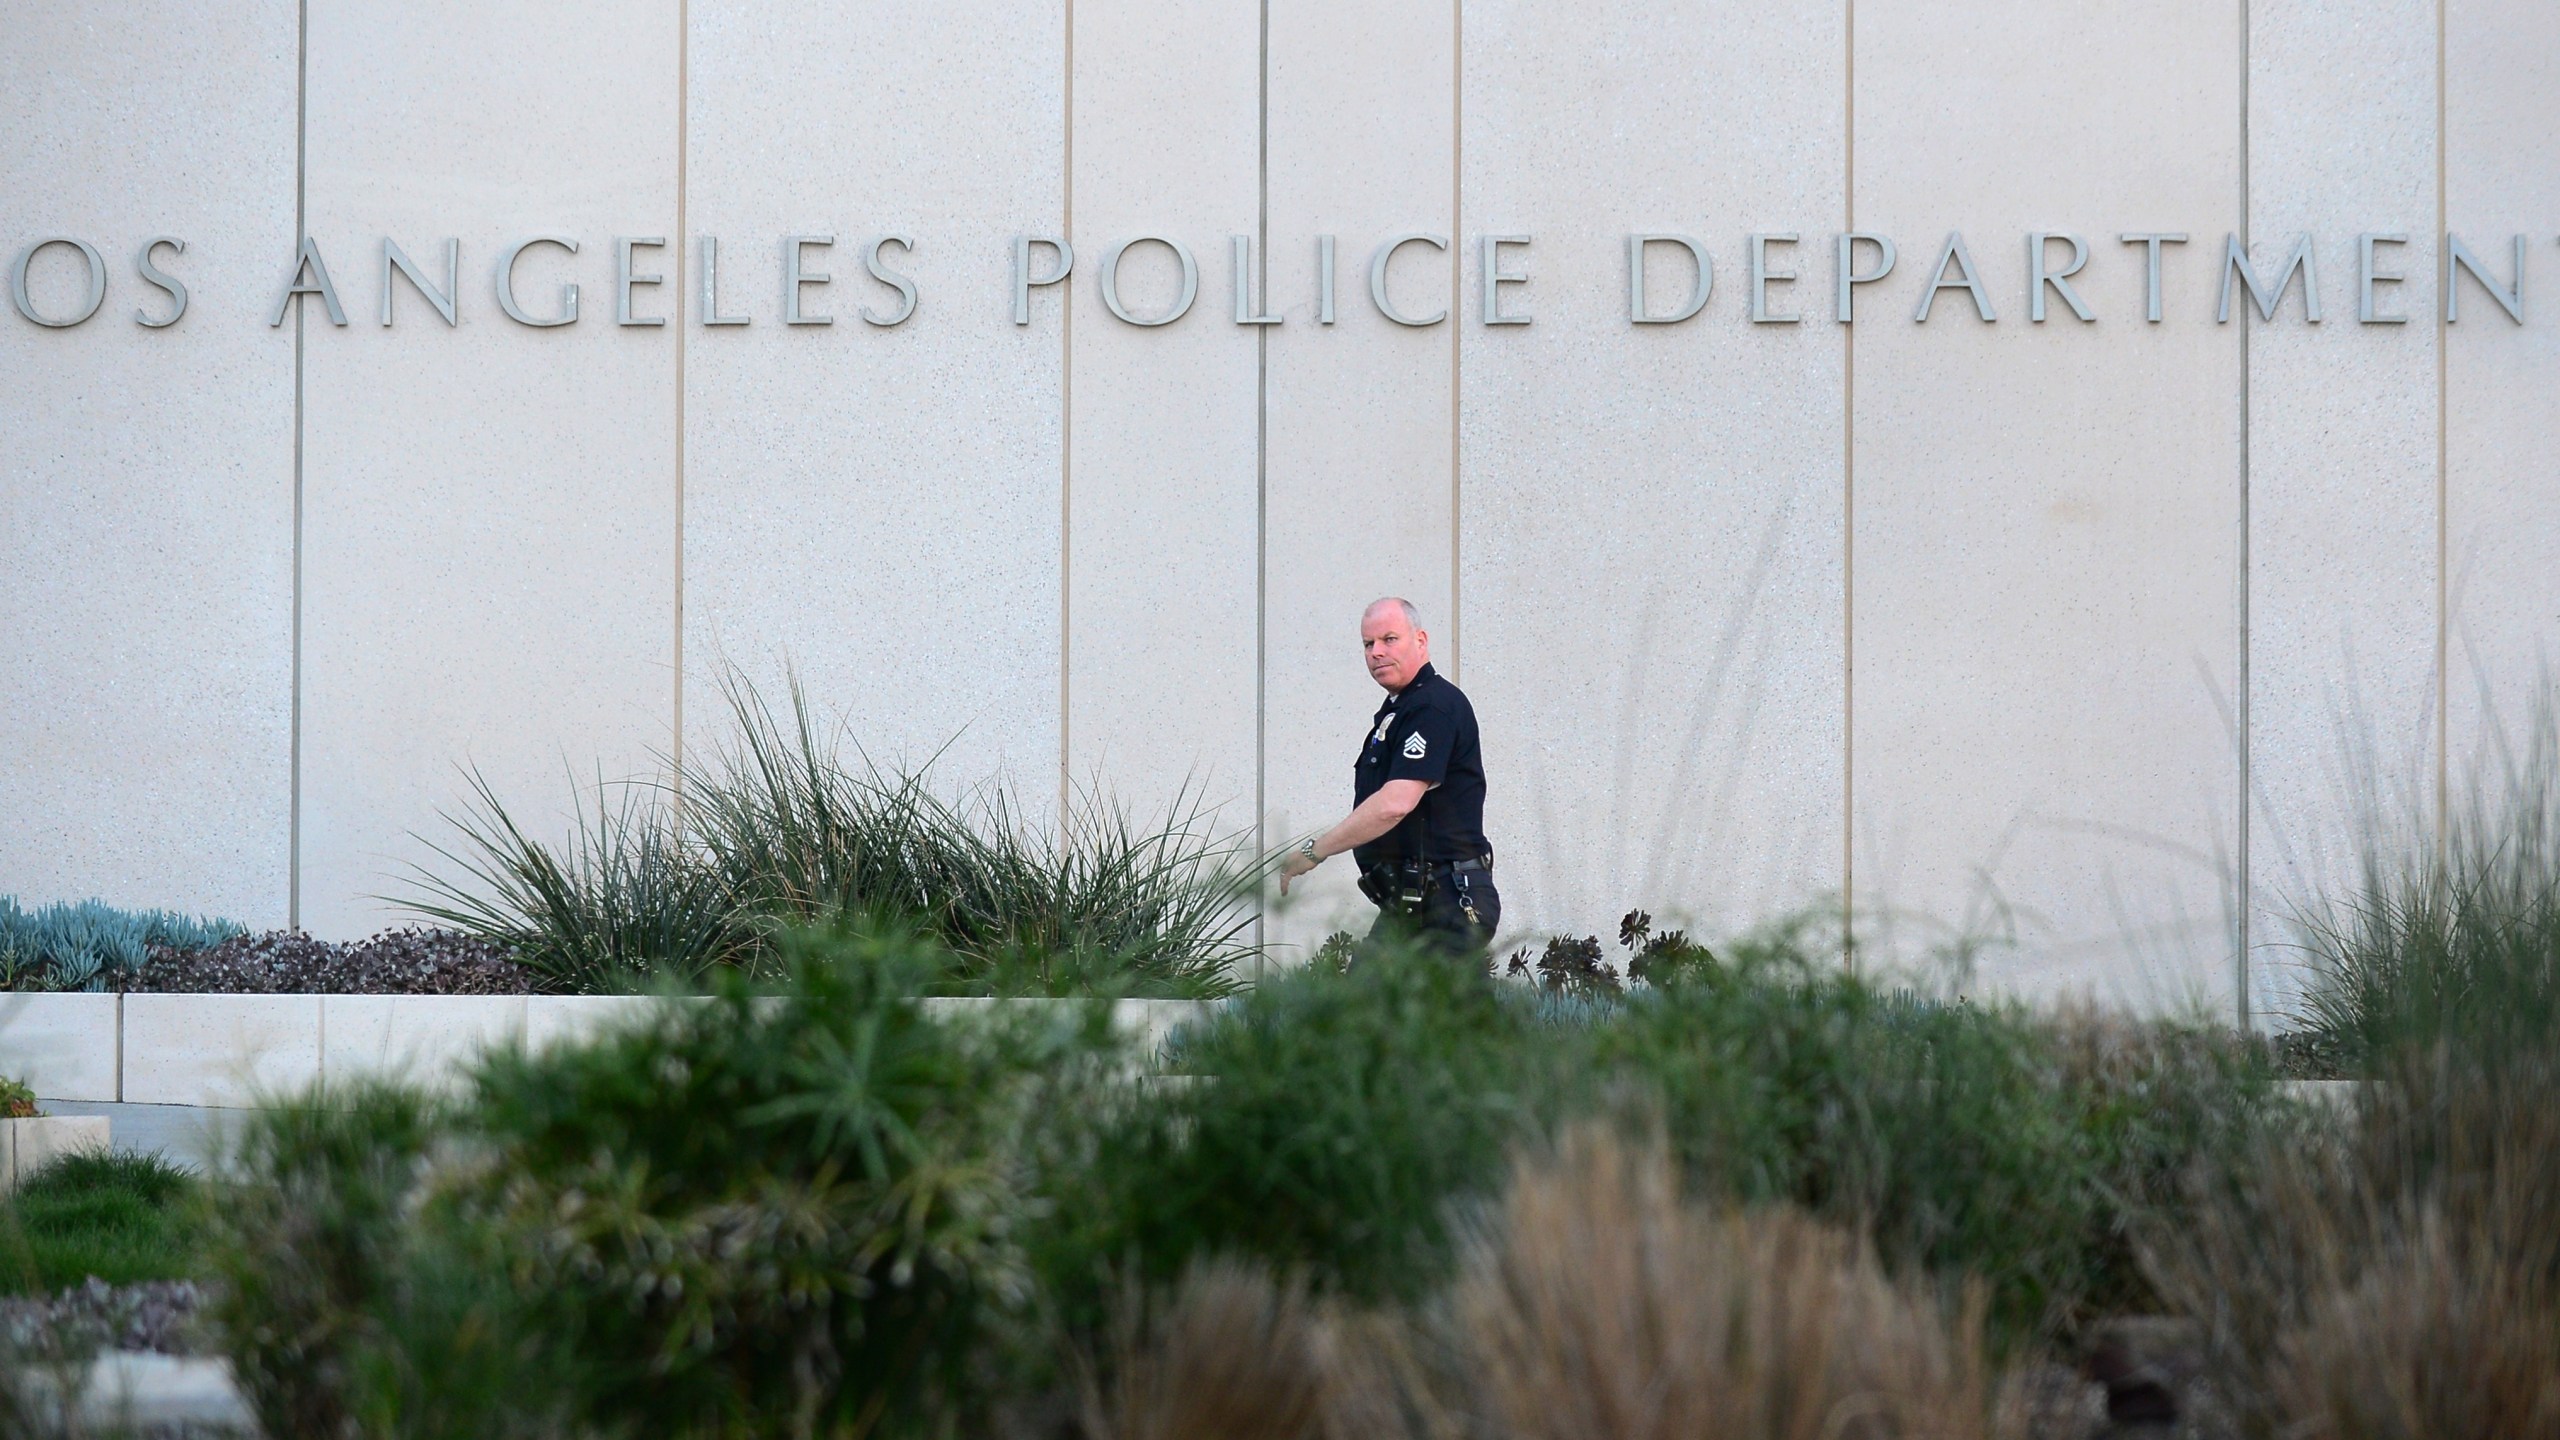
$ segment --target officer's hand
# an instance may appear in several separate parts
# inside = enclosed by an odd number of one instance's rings
[[[1288,892],[1290,882],[1295,878],[1308,873],[1317,867],[1318,862],[1300,850],[1292,850],[1284,858],[1279,868],[1280,890],[1284,897]]]

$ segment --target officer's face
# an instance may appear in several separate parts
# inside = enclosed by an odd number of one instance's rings
[[[1400,607],[1387,605],[1364,617],[1362,625],[1362,643],[1367,667],[1373,680],[1390,692],[1399,692],[1410,684],[1429,657],[1427,633],[1409,623]]]

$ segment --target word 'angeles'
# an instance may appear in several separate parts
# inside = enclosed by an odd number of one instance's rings
[[[1107,247],[1096,266],[1098,294],[1113,317],[1140,328],[1171,324],[1191,312],[1199,291],[1199,265],[1190,247],[1169,236],[1145,234]],[[1704,312],[1715,288],[1716,268],[1709,247],[1693,235],[1636,231],[1625,236],[1627,322],[1642,325],[1679,324]],[[83,239],[40,238],[19,251],[9,270],[11,299],[23,318],[50,329],[79,326],[100,312],[108,270],[98,250]],[[2316,240],[2306,233],[2263,269],[2236,233],[2226,233],[2215,320],[2230,322],[2235,292],[2243,287],[2262,318],[2272,320],[2299,276],[2302,314],[2312,324],[2324,319]],[[2073,282],[2092,260],[2088,239],[2067,231],[2026,235],[2025,288],[2029,321],[2046,323],[2051,300],[2083,323],[2098,318]],[[1784,308],[1803,274],[1791,268],[1804,238],[1794,231],[1746,236],[1747,315],[1756,324],[1800,324],[1808,315]],[[2515,324],[2523,324],[2526,236],[2514,235],[2505,279],[2458,236],[2447,233],[2442,249],[2443,320],[2459,321],[2460,277],[2466,272]],[[444,240],[440,281],[387,236],[379,264],[379,324],[394,325],[394,281],[403,278],[449,327],[460,323],[460,241]],[[1476,241],[1480,319],[1488,326],[1532,324],[1520,292],[1530,235],[1485,233]],[[578,253],[575,238],[541,235],[505,247],[493,268],[494,299],[507,319],[534,329],[573,325],[580,319],[580,287],[564,281],[546,314],[529,310],[518,292],[518,266],[537,246]],[[1900,252],[1891,237],[1866,231],[1834,233],[1832,320],[1854,324],[1859,290],[1895,274]],[[1961,232],[1950,232],[1929,263],[1912,319],[1925,324],[1942,292],[1962,291],[1981,322],[1996,322],[1999,311]],[[862,265],[888,307],[856,307],[866,325],[900,326],[916,314],[921,299],[915,279],[891,266],[890,246],[913,255],[914,238],[890,233],[858,245]],[[1065,282],[1077,267],[1074,249],[1065,237],[1021,235],[1012,246],[1012,319],[1029,325],[1034,291]],[[2357,319],[2366,324],[2403,324],[2411,317],[2390,307],[2386,288],[2411,278],[2406,270],[2385,268],[2384,247],[2407,247],[2408,234],[2368,232],[2354,237]],[[808,266],[836,237],[815,233],[782,237],[781,322],[793,326],[829,326],[837,317],[810,309],[809,292],[834,278]],[[1390,292],[1390,264],[1407,245],[1448,252],[1449,238],[1415,230],[1391,236],[1370,250],[1366,279],[1370,302],[1385,319],[1414,328],[1448,320],[1448,307],[1418,314]],[[1161,246],[1180,266],[1179,294],[1162,310],[1141,314],[1120,292],[1122,258],[1137,246]],[[269,321],[280,326],[297,298],[319,300],[333,326],[349,322],[318,242],[305,237]],[[615,325],[664,326],[665,314],[639,314],[637,291],[665,284],[665,275],[635,270],[635,255],[668,245],[658,236],[613,239]],[[189,308],[189,287],[158,263],[159,250],[184,255],[187,242],[165,234],[144,242],[133,261],[140,280],[163,294],[161,314],[137,308],[134,322],[154,330],[176,324]],[[52,246],[76,252],[83,292],[78,301],[49,313],[29,293],[29,267]],[[746,326],[753,318],[721,294],[718,237],[699,236],[700,326]],[[2163,248],[2189,243],[2184,232],[2128,231],[2118,241],[2143,252],[2146,321],[2163,321]],[[1244,326],[1280,325],[1284,317],[1260,312],[1252,293],[1253,241],[1231,236],[1234,322]],[[1317,236],[1313,323],[1336,323],[1337,236]]]

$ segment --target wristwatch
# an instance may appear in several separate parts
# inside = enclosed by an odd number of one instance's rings
[[[1301,840],[1297,848],[1311,866],[1321,865],[1323,857],[1319,855],[1314,837],[1310,836]]]

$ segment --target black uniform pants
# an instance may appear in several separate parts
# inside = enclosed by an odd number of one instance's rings
[[[1469,958],[1482,954],[1490,944],[1500,921],[1501,901],[1487,869],[1452,872],[1442,869],[1423,884],[1418,901],[1408,908],[1400,898],[1381,904],[1379,917],[1370,934],[1371,945],[1401,937],[1453,958]]]

